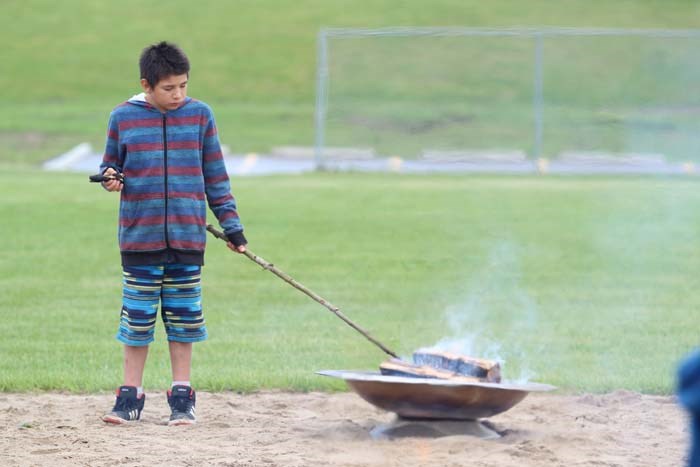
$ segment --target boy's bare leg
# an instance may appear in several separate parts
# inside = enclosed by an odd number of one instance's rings
[[[127,386],[142,387],[142,382],[145,365],[148,353],[149,346],[134,346],[124,345],[124,385]]]
[[[192,343],[169,341],[169,348],[172,372],[172,381],[190,381],[191,364],[192,356]]]

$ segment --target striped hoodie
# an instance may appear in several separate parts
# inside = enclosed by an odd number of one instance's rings
[[[102,173],[110,167],[124,174],[124,184],[121,194],[119,214],[119,244],[124,265],[157,263],[171,261],[201,264],[206,241],[206,209],[207,203],[226,234],[235,246],[246,243],[222,154],[212,109],[206,104],[188,97],[180,108],[162,113],[146,101],[141,93],[118,106],[110,114],[106,148],[100,168]]]

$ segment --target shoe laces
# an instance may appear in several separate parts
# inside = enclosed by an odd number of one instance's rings
[[[130,409],[131,404],[129,403],[130,399],[126,397],[124,397],[118,396],[116,400],[115,405],[113,409],[114,412],[120,411],[124,411]]]
[[[171,396],[171,406],[174,411],[183,412],[188,412],[191,410],[193,403],[192,399],[189,395],[187,396]]]

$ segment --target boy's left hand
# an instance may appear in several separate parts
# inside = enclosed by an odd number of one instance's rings
[[[246,250],[246,245],[240,245],[237,247],[232,244],[234,243],[228,242],[227,243],[227,247],[233,251],[241,254],[245,252]]]

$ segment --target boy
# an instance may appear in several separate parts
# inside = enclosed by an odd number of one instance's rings
[[[159,302],[168,340],[173,381],[167,396],[171,411],[169,425],[191,424],[195,422],[195,393],[190,384],[192,343],[206,339],[207,333],[201,309],[200,275],[206,239],[206,203],[210,207],[229,240],[228,247],[243,254],[246,243],[222,155],[213,114],[208,105],[186,96],[190,67],[186,54],[174,44],[161,42],[144,49],[139,60],[142,92],[118,106],[111,112],[105,152],[100,168],[103,175],[115,178],[102,183],[109,192],[121,192],[119,215],[119,242],[123,272],[123,302],[117,339],[124,344],[124,379],[112,411],[101,418],[108,423],[120,424],[140,419],[145,400],[142,385],[143,373],[149,345],[152,341]]]

